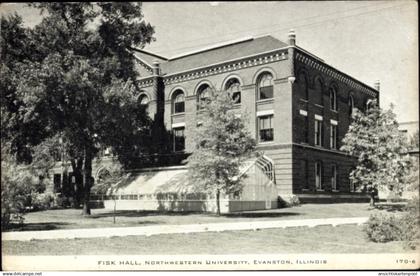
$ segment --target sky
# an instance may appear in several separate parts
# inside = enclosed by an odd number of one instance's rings
[[[411,121],[418,121],[419,116],[418,61],[418,5],[416,1],[337,1],[265,2],[261,1],[245,2],[143,2],[143,11],[146,21],[155,27],[155,41],[147,45],[145,49],[167,57],[173,56],[223,42],[252,36],[271,35],[286,42],[289,29],[295,29],[297,45],[321,58],[328,64],[371,86],[378,79],[381,85],[380,100],[382,108],[388,108],[391,102],[395,105],[394,109],[400,122]],[[33,26],[42,20],[38,12],[20,3],[9,3],[0,5],[0,13],[7,14],[15,11],[22,16],[27,26]]]

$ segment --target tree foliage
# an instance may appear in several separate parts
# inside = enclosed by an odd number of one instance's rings
[[[374,100],[365,113],[355,110],[353,120],[348,131],[343,140],[343,145],[341,149],[351,155],[356,156],[358,161],[357,166],[350,174],[350,178],[357,187],[371,188],[376,186],[380,189],[387,188],[400,192],[406,187],[406,176],[410,168],[410,159],[408,155],[408,147],[406,139],[402,133],[398,130],[398,124],[396,120],[396,116],[393,112],[392,107],[387,110],[382,110]]]
[[[240,167],[245,159],[248,158],[255,148],[255,141],[251,136],[244,123],[244,119],[235,115],[233,111],[234,102],[226,92],[215,92],[203,106],[201,115],[202,121],[202,125],[198,127],[194,134],[193,140],[196,144],[196,148],[192,154],[188,159],[189,174],[194,181],[199,187],[216,196],[217,204],[217,213],[220,214],[220,193],[230,194],[241,190],[241,179],[237,177],[240,171]]]
[[[27,149],[51,139],[65,143],[66,154],[71,163],[77,181],[83,188],[84,213],[89,214],[88,202],[92,181],[92,161],[101,146],[112,146],[120,158],[124,159],[127,152],[127,143],[143,141],[149,132],[151,122],[137,100],[139,90],[136,85],[137,72],[134,67],[133,57],[128,48],[134,45],[141,47],[152,41],[153,28],[143,20],[141,4],[128,2],[114,3],[39,3],[29,4],[41,11],[45,15],[41,23],[31,29],[24,29],[21,25],[21,19],[15,15],[8,18],[2,18],[2,38],[4,25],[6,26],[4,39],[2,39],[2,74],[2,81],[7,87],[1,98],[7,100],[2,110],[10,120],[4,126],[2,121],[2,137],[4,132],[17,152]],[[22,46],[20,51],[15,49],[17,44]],[[19,33],[17,37],[12,34]]]

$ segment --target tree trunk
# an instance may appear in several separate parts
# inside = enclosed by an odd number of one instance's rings
[[[83,175],[84,179],[83,184],[84,184],[83,189],[83,215],[90,215],[91,213],[90,207],[89,204],[90,194],[91,188],[93,184],[92,171],[92,155],[87,151],[85,151],[84,162],[84,166]]]
[[[79,208],[82,201],[84,191],[83,190],[83,184],[84,178],[82,170],[83,168],[83,158],[78,158],[76,161],[76,159],[71,161],[73,170],[73,175],[75,179],[74,187],[72,187],[75,192],[74,195],[74,204],[76,208]],[[73,183],[69,184],[73,186]]]
[[[375,206],[375,200],[374,195],[371,195],[370,198],[370,206],[373,206],[371,207]]]
[[[216,194],[216,202],[217,210],[217,214],[219,217],[221,213],[220,210],[220,191],[221,190],[217,189]]]

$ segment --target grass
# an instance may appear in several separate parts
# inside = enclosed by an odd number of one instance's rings
[[[284,220],[325,218],[344,217],[367,217],[373,212],[379,212],[379,210],[373,210],[365,203],[342,203],[340,204],[304,204],[297,207],[258,211],[226,214],[219,217],[213,214],[193,213],[168,213],[145,211],[117,211],[116,218],[116,224],[113,223],[113,212],[105,209],[93,209],[91,216],[85,217],[81,216],[81,210],[73,209],[51,210],[27,213],[25,216],[25,221],[24,225],[16,225],[9,231],[29,231],[42,230],[65,229],[91,228],[114,227],[173,224],[185,224],[208,223],[271,220]],[[385,212],[388,210],[383,210],[380,212]]]
[[[302,253],[413,253],[416,252],[402,247],[402,242],[374,243],[367,240],[360,226],[352,225],[342,225],[337,227],[327,226],[320,226],[312,228],[300,227],[281,229],[268,229],[253,231],[237,231],[179,234],[157,235],[148,237],[142,236],[78,239],[54,240],[10,241],[2,241],[2,253],[6,255],[103,255],[126,254],[145,255],[162,254],[166,255],[181,254],[279,254]]]

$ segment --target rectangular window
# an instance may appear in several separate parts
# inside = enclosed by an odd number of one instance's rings
[[[337,149],[337,125],[331,124],[330,127],[330,148],[333,149]]]
[[[303,190],[307,190],[309,189],[308,176],[308,164],[307,160],[301,160],[301,172],[300,172],[302,176],[302,188]]]
[[[185,148],[185,138],[184,133],[185,127],[180,127],[178,128],[174,128],[173,131],[173,147],[175,152],[179,151],[183,151]]]
[[[61,182],[61,174],[54,174],[53,178],[54,188],[54,192],[59,193],[57,192],[61,192],[62,183]]]
[[[315,165],[315,184],[316,190],[323,190],[322,183],[322,166],[321,162],[316,162]]]
[[[318,146],[322,146],[322,120],[315,119],[315,145]]]
[[[352,170],[350,170],[348,175],[349,177],[349,182],[350,188],[349,186],[350,192],[354,192],[356,191],[356,187],[354,182],[350,177]]]
[[[260,92],[260,98],[258,99],[262,100],[265,99],[269,99],[273,98],[273,86],[264,86],[266,87],[261,87],[259,88]]]
[[[183,101],[181,102],[175,102],[174,105],[174,113],[184,113],[185,111],[185,102]]]
[[[268,115],[264,116],[258,117],[259,121],[259,140],[260,142],[264,142],[273,141],[274,139],[273,119],[273,115]]]
[[[334,163],[334,165],[332,165],[331,178],[331,188],[333,191],[338,190],[337,187],[337,167]]]

